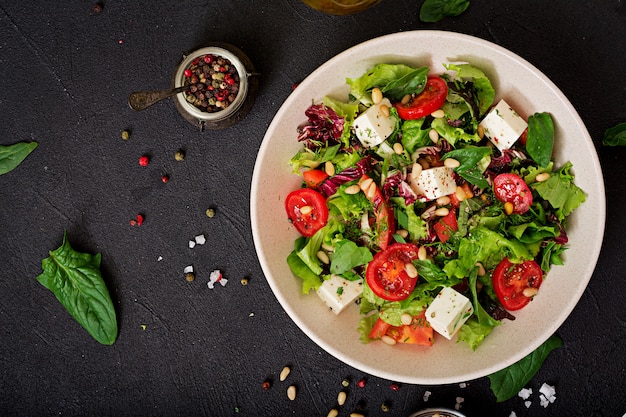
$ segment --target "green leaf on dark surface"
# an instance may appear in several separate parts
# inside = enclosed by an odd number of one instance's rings
[[[536,113],[528,118],[528,134],[526,146],[526,150],[534,161],[541,167],[546,167],[550,164],[554,142],[554,123],[549,113]]]
[[[603,139],[603,145],[608,146],[626,146],[626,122],[623,122],[606,130]]]
[[[36,142],[20,142],[15,144],[6,146],[0,146],[0,175],[10,172],[18,166],[38,145]]]
[[[104,345],[110,345],[115,342],[118,332],[116,313],[107,288],[100,271],[101,254],[93,255],[74,251],[64,233],[63,244],[55,250],[49,252],[50,256],[42,261],[43,273],[36,278],[42,285],[50,290],[76,321],[84,327],[95,340]]]
[[[534,376],[539,370],[550,352],[564,344],[558,336],[553,335],[533,352],[519,361],[508,367],[489,376],[491,389],[499,403],[505,401],[516,395]]]
[[[437,22],[446,17],[450,17],[457,16],[464,12],[470,5],[470,0],[425,0],[420,9],[420,20],[424,22]]]

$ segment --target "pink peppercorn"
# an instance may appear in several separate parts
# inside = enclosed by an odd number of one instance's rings
[[[140,214],[138,214],[136,218],[137,226],[141,226],[144,220],[144,216]]]
[[[358,387],[363,388],[365,387],[366,383],[366,379],[364,378],[360,380],[357,383]]]
[[[168,183],[169,179],[169,176],[165,174],[166,175],[162,175],[161,179],[163,183]]]
[[[190,69],[186,69],[184,72],[184,76],[187,77],[191,77],[192,75],[192,71]]]
[[[400,390],[400,385],[397,383],[392,383],[390,386],[391,390],[396,391],[396,392]]]
[[[139,162],[140,166],[144,166],[144,167],[148,165],[149,163],[149,157],[144,155],[139,158]]]

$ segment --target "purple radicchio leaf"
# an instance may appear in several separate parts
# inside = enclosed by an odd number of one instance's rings
[[[306,148],[314,150],[321,146],[339,144],[342,136],[345,120],[332,109],[322,104],[312,105],[304,112],[308,118],[308,122],[298,127],[298,141],[303,142]]]
[[[327,198],[335,193],[339,186],[348,182],[359,179],[364,174],[370,170],[370,157],[366,157],[357,162],[354,166],[347,168],[339,173],[327,179],[321,184],[318,187],[318,191]]]

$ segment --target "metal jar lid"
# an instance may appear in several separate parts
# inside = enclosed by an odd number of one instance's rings
[[[415,412],[408,417],[437,417],[435,416],[444,417],[465,417],[464,414],[457,411],[445,408],[429,408],[425,409]]]
[[[221,129],[229,127],[242,120],[252,108],[258,89],[258,76],[250,60],[238,47],[222,42],[214,42],[209,46],[198,49],[184,56],[173,75],[173,84],[174,88],[181,87],[185,84],[185,70],[190,67],[193,61],[205,55],[209,54],[225,58],[235,67],[239,77],[239,89],[233,102],[227,108],[214,112],[205,112],[186,100],[186,94],[177,94],[174,99],[177,109],[186,120],[199,127],[201,131],[208,129]]]

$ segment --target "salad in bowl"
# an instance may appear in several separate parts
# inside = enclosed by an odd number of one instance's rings
[[[313,290],[337,315],[352,303],[357,303],[362,317],[357,325],[363,342],[379,340],[391,345],[401,343],[431,346],[438,335],[450,339],[457,337],[475,350],[501,321],[516,319],[512,313],[525,307],[540,294],[541,283],[553,264],[563,265],[561,255],[567,246],[567,218],[587,197],[575,183],[569,161],[558,167],[552,159],[554,124],[551,114],[537,112],[525,119],[503,99],[495,102],[496,91],[483,71],[469,63],[443,63],[444,73],[437,74],[427,66],[381,63],[372,67],[360,77],[346,79],[350,89],[346,102],[327,97],[305,109],[306,120],[293,135],[303,146],[289,161],[295,175],[302,175],[302,186],[285,196],[286,216],[300,234],[286,260],[293,274],[301,279],[304,294]]]

